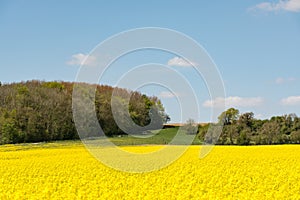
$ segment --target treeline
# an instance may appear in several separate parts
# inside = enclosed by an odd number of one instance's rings
[[[218,119],[218,123],[213,124],[209,124],[203,125],[198,127],[198,135],[199,139],[203,141],[205,140],[209,142],[217,141],[217,144],[228,145],[256,145],[279,144],[300,144],[300,118],[295,115],[297,114],[291,114],[280,116],[275,116],[270,119],[266,120],[255,119],[253,113],[249,112],[240,114],[238,109],[230,108],[221,114]],[[219,138],[217,138],[217,131],[221,129],[221,134]],[[210,131],[207,130],[211,127]]]
[[[72,110],[72,95],[74,83],[66,82],[46,82],[34,80],[20,83],[0,84],[0,144],[15,143],[48,141],[77,139],[79,138],[74,124]],[[144,126],[149,124],[151,120],[149,115],[149,111],[154,112],[151,108],[155,107],[154,111],[160,116],[160,120],[156,123],[161,124],[170,118],[165,114],[164,109],[160,101],[157,97],[149,97],[138,92],[134,92],[124,89],[107,86],[94,85],[96,89],[95,98],[95,105],[97,118],[104,132],[108,136],[125,134],[116,124],[112,115],[111,104],[112,95],[113,91],[119,94],[118,99],[122,100],[123,96],[131,96],[129,104],[129,112],[132,119],[137,125]],[[75,86],[81,85],[83,89],[89,84],[81,83]]]

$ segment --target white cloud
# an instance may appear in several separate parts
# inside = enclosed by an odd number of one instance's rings
[[[275,81],[276,84],[282,84],[290,82],[296,81],[296,78],[290,77],[291,78],[286,78],[278,77]]]
[[[170,59],[167,64],[170,66],[174,66],[185,67],[190,67],[194,65],[196,65],[196,63],[189,61],[186,60],[182,58],[178,57],[173,57],[175,58]]]
[[[285,81],[286,80],[280,77],[275,80],[276,84],[283,84]]]
[[[284,98],[281,100],[281,104],[287,106],[291,106],[300,105],[300,96],[289,96],[291,97]]]
[[[161,98],[173,98],[179,95],[177,94],[175,94],[171,92],[167,91],[163,91],[158,95],[160,99]]]
[[[291,77],[286,80],[290,81],[296,81],[298,79]]]
[[[203,104],[204,107],[221,107],[225,105],[225,107],[254,107],[258,106],[262,104],[264,100],[260,97],[251,97],[247,98],[235,96],[231,96],[226,98],[221,97],[215,98],[217,99],[209,100],[205,101]]]
[[[66,64],[69,65],[73,65],[77,66],[81,65],[88,66],[94,66],[96,63],[96,58],[94,56],[90,56],[82,53],[80,53],[76,54],[72,55],[72,56],[71,60],[67,61]]]
[[[300,12],[300,0],[279,0],[279,1],[275,3],[276,2],[263,2],[254,6],[255,7],[250,8],[250,10],[261,10],[270,12],[275,11],[283,11],[296,12]]]

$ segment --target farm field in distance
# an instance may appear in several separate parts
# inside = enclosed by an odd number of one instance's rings
[[[300,199],[300,145],[252,146],[216,146],[209,155],[202,159],[198,158],[201,146],[191,146],[182,157],[167,167],[160,170],[149,173],[135,174],[117,171],[102,164],[90,154],[80,142],[62,142],[31,144],[7,145],[0,146],[0,199],[153,199],[154,196],[158,199]],[[157,149],[156,145],[150,146],[122,146],[125,150],[135,152],[147,152]]]

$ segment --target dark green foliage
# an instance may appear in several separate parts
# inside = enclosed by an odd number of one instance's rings
[[[290,136],[290,140],[293,142],[291,143],[300,144],[300,130],[296,130],[298,131],[293,131]]]
[[[267,144],[279,143],[278,142],[278,141],[280,134],[280,128],[281,128],[279,123],[271,120],[263,124],[263,125],[260,130],[260,134],[258,135],[262,135],[267,141],[266,140]]]
[[[245,128],[246,129],[242,129],[240,132],[240,133],[237,138],[237,144],[240,145],[249,145],[250,143],[250,135],[251,133],[249,129]]]
[[[219,130],[223,127],[219,124],[205,124],[203,125],[199,125],[198,128],[198,139],[203,142],[207,144],[212,144],[219,143],[218,141],[218,137],[219,137],[218,133],[221,131]],[[224,139],[223,135],[221,134],[220,138],[223,139]],[[219,142],[222,143],[223,143],[223,141]]]
[[[200,125],[198,126],[198,130],[197,135],[199,140],[203,141],[205,140],[205,136],[208,131],[208,130],[210,126],[210,124],[203,124],[205,125]]]
[[[255,119],[253,113],[251,112],[240,114],[239,115],[239,111],[233,108],[231,108],[222,113],[219,117],[219,122],[216,124],[208,124],[199,126],[198,131],[198,137],[202,142],[208,137],[214,133],[214,126],[217,126],[219,124],[224,124],[222,131],[217,144],[234,145],[247,145],[256,144],[260,145],[275,144],[284,144],[293,143],[300,144],[300,118],[293,114],[272,117],[270,120],[263,120]]]
[[[66,82],[43,82],[35,80],[26,82],[7,84],[2,84],[0,88],[0,144],[11,143],[34,142],[58,140],[79,139],[73,120],[72,99],[72,95],[74,84]],[[121,104],[124,103],[125,96],[131,97],[129,104],[129,112],[133,121],[140,126],[144,126],[150,123],[151,119],[149,115],[151,108],[156,108],[155,112],[161,116],[159,123],[163,123],[167,116],[164,112],[164,108],[160,102],[156,97],[148,97],[137,92],[133,92],[123,89],[106,86],[98,86],[93,87],[96,88],[95,101],[96,114],[99,122],[100,122],[105,134],[111,136],[125,133],[115,124],[111,109],[111,102],[113,90],[117,92],[117,97]],[[99,136],[99,133],[91,132],[85,136]],[[75,85],[84,89],[87,84],[81,83]]]

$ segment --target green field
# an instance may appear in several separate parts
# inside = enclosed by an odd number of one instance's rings
[[[169,144],[176,134],[177,134],[178,128],[169,128],[167,129],[163,129],[159,131],[153,131],[148,135],[137,135],[133,136],[129,135],[125,135],[117,137],[108,137],[111,142],[118,146],[144,145],[160,145]],[[55,148],[57,147],[62,148],[65,146],[72,146],[82,145],[82,142],[79,140],[69,140],[67,141],[44,142],[34,143],[25,143],[19,144],[3,145],[1,151],[22,150],[38,148]],[[101,145],[106,138],[102,137],[97,137],[99,138],[94,138],[87,141],[97,144],[95,145]],[[202,144],[200,140],[195,135],[191,135],[187,137],[195,137],[192,144],[194,145],[198,145]],[[182,134],[186,136],[185,133]]]
[[[109,140],[113,143],[118,146],[139,145],[144,145],[148,144],[159,145],[170,144],[172,140],[175,136],[178,133],[185,137],[191,138],[195,137],[192,144],[194,145],[198,145],[202,144],[200,140],[194,135],[186,135],[184,131],[178,132],[179,128],[167,128],[169,129],[164,129],[157,131],[152,131],[148,134],[146,135],[133,135],[135,136],[130,135],[126,135],[111,137],[109,137]],[[95,143],[100,144],[101,144],[101,140],[102,140],[106,139],[103,137],[98,137],[100,138],[95,138]],[[184,143],[184,139],[183,138],[182,143],[183,144],[190,144],[188,143]]]

